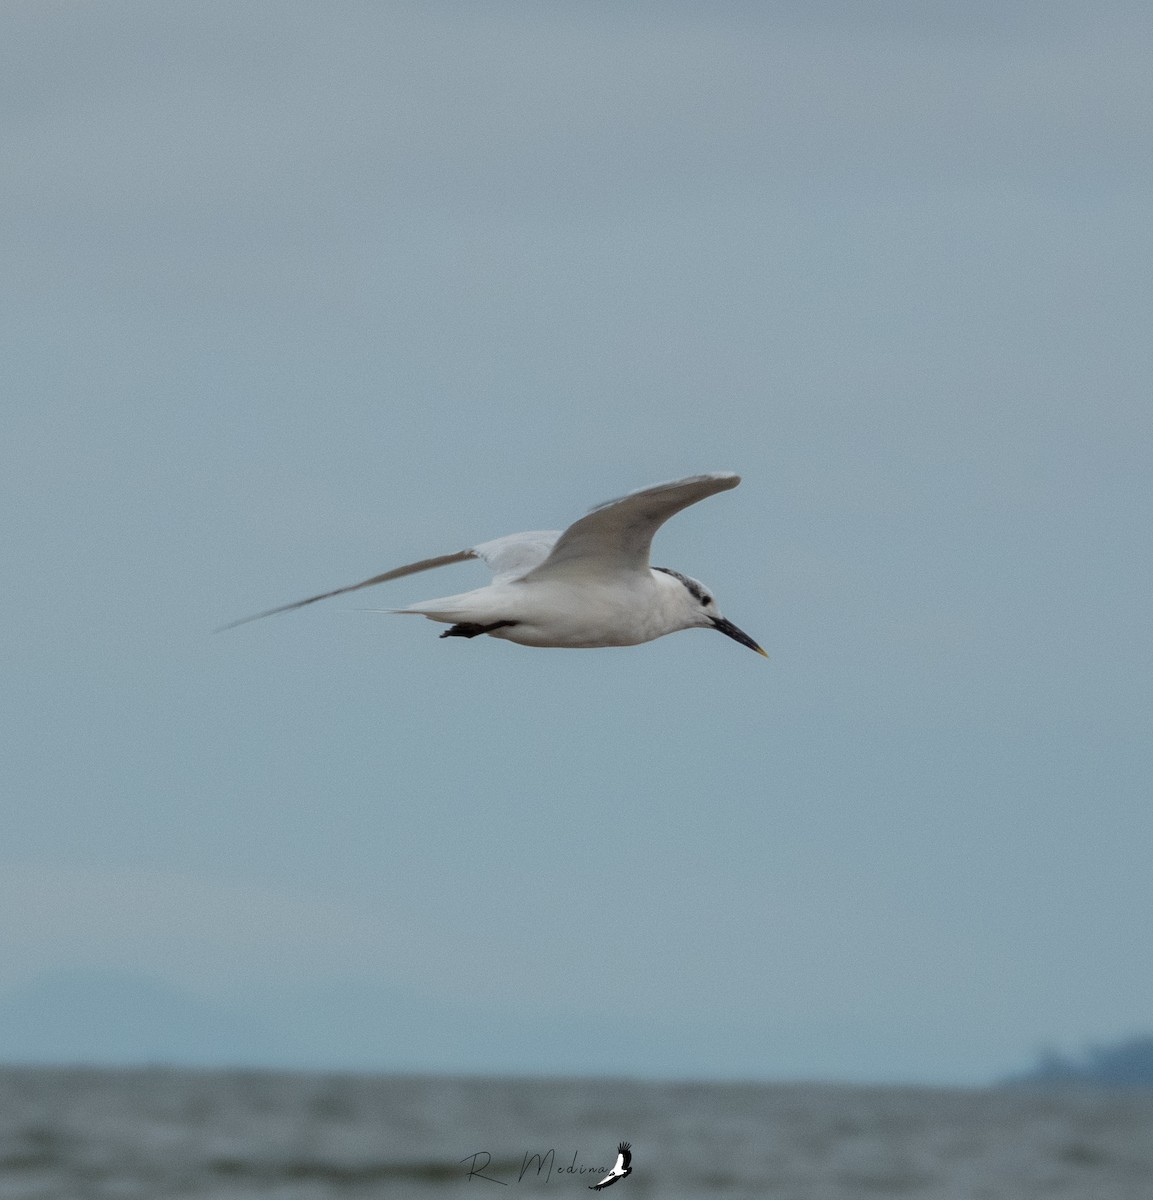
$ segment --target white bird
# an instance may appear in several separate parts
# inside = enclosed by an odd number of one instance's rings
[[[617,1159],[613,1167],[606,1177],[597,1184],[589,1186],[589,1190],[601,1190],[631,1173],[631,1144],[623,1141],[619,1145]]]
[[[764,650],[750,637],[720,614],[710,592],[701,582],[669,568],[649,567],[652,536],[666,520],[691,504],[739,484],[740,476],[726,472],[695,476],[638,490],[599,506],[563,531],[535,531],[509,535],[468,549],[406,565],[357,583],[260,613],[225,625],[224,629],[428,569],[471,559],[480,559],[494,572],[489,586],[386,611],[423,616],[452,626],[441,637],[474,637],[484,634],[528,646],[578,648],[636,645],[686,628],[715,629],[767,657]]]

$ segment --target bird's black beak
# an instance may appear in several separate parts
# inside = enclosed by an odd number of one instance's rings
[[[767,658],[767,654],[751,637],[725,618],[713,618],[713,627],[739,643],[751,649]]]

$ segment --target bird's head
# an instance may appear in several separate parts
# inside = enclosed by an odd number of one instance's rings
[[[677,614],[683,621],[681,628],[709,628],[714,629],[762,655],[768,657],[765,651],[747,634],[720,614],[711,590],[699,581],[669,568],[652,568],[667,577],[675,586],[668,588],[669,598]]]

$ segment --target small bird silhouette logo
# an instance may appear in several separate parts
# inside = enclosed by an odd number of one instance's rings
[[[595,1185],[589,1185],[589,1190],[601,1190],[624,1178],[631,1173],[631,1142],[621,1142],[618,1148],[618,1154],[616,1162],[607,1176]]]

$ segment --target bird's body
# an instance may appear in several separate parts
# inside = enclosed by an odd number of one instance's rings
[[[683,586],[673,577],[650,568],[646,573],[631,573],[622,577],[561,579],[546,577],[526,583],[525,579],[492,585],[458,595],[420,602],[394,612],[421,615],[452,625],[487,625],[505,621],[512,623],[491,630],[490,636],[529,646],[561,648],[587,648],[637,645],[684,627],[685,607],[682,601]]]
[[[237,624],[431,568],[469,559],[481,559],[493,571],[493,581],[486,587],[413,604],[390,612],[423,616],[452,626],[443,636],[475,637],[484,634],[530,647],[587,648],[636,645],[690,627],[714,628],[764,655],[757,643],[720,615],[709,592],[698,581],[667,568],[651,568],[648,557],[653,534],[665,520],[688,505],[741,482],[738,475],[712,473],[643,489],[597,508],[563,531],[536,531],[506,536],[454,554],[420,561],[358,583],[243,619]]]

